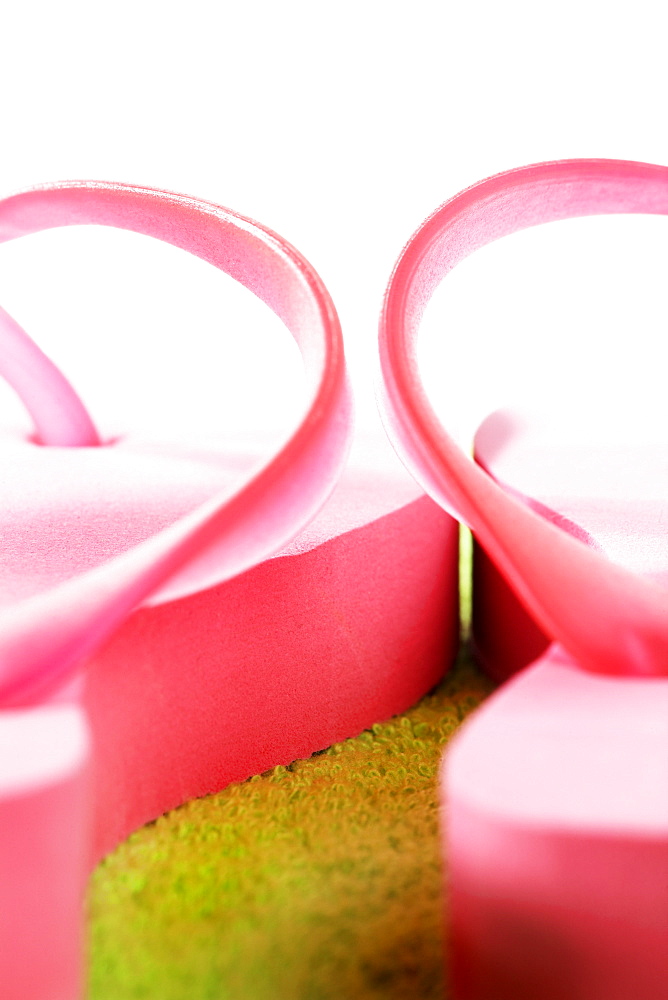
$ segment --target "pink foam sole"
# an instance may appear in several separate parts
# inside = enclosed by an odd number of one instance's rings
[[[85,728],[81,710],[65,704],[3,712],[0,729],[11,723],[34,733],[36,716],[48,710],[58,716],[60,728],[41,727],[32,777],[18,777],[11,760],[0,777],[0,808],[7,819],[0,857],[13,878],[3,884],[3,904],[23,928],[36,927],[36,933],[17,936],[13,918],[5,923],[0,961],[0,979],[9,987],[2,1000],[71,1000],[78,995],[80,975],[80,884],[89,866],[134,829],[188,799],[211,793],[270,767],[304,757],[408,707],[437,682],[453,658],[457,639],[457,528],[391,461],[384,470],[376,464],[363,471],[353,463],[323,513],[286,550],[234,579],[173,601],[137,610],[87,664],[84,703],[92,735],[93,755],[83,751],[67,768],[53,769],[56,748]],[[26,810],[48,835],[40,851],[20,837],[16,817]],[[93,775],[92,835],[87,838],[87,787]],[[39,909],[39,926],[30,922]]]
[[[454,653],[456,640],[456,535],[450,521],[424,496],[356,529],[337,534],[303,553],[275,558],[218,587],[169,604],[137,611],[91,662],[86,698],[96,742],[96,826],[93,850],[96,858],[137,826],[189,798],[205,794],[273,766],[304,757],[408,707],[438,681]]]
[[[452,867],[452,920],[457,1000],[487,997],[606,1000],[663,1000],[668,988],[668,681],[592,677],[566,666],[483,550],[477,547],[474,576],[474,643],[482,663],[500,681],[540,658],[506,686],[465,730],[447,765],[450,863]],[[542,422],[500,412],[487,419],[476,437],[476,458],[492,475],[546,517],[607,556],[657,580],[665,578],[667,536],[661,533],[666,500],[664,448],[560,443]]]
[[[664,680],[639,681],[588,675],[569,664],[554,646],[549,653],[508,683],[475,714],[457,738],[446,760],[443,775],[448,823],[446,850],[451,873],[450,912],[455,998],[462,1000],[664,1000],[668,981],[668,687]]]
[[[82,984],[82,897],[86,872],[84,861],[89,851],[90,732],[80,707],[64,704],[9,711],[0,714],[0,923],[0,995],[8,1000],[72,1000],[80,996]]]

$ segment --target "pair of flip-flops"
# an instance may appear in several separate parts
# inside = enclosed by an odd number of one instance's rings
[[[357,447],[343,472],[351,424],[338,320],[326,292],[306,261],[275,235],[221,208],[178,196],[116,185],[75,183],[34,190],[0,202],[0,239],[60,225],[100,223],[148,233],[198,254],[244,283],[273,308],[296,337],[304,358],[310,395],[304,418],[283,448],[268,462],[248,453],[142,445],[128,438],[101,447],[92,423],[70,387],[5,314],[2,321],[6,373],[35,419],[37,442],[5,436],[2,512],[7,551],[0,639],[0,734],[4,759],[0,781],[1,977],[11,1000],[78,993],[80,892],[87,865],[136,826],[187,799],[312,752],[407,707],[438,680],[456,645],[456,525],[443,508],[469,523],[487,554],[478,560],[475,639],[484,664],[505,678],[549,647],[532,667],[500,690],[462,732],[444,770],[456,996],[464,998],[657,998],[668,982],[665,881],[668,858],[668,605],[661,579],[660,498],[652,482],[620,516],[620,502],[555,500],[555,469],[523,458],[521,430],[507,417],[488,420],[477,442],[478,467],[453,446],[427,403],[415,361],[415,340],[424,306],[443,275],[470,251],[507,233],[551,219],[606,212],[668,212],[668,169],[613,161],[573,161],[526,168],[484,182],[452,200],[427,220],[403,253],[389,286],[381,326],[382,396],[389,434],[405,463],[432,502],[388,460]],[[654,541],[651,577],[623,568],[599,550],[622,533],[631,555],[648,527]],[[86,832],[93,774],[94,834]]]

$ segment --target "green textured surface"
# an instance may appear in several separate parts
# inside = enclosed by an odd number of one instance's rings
[[[443,683],[410,711],[309,759],[263,774],[208,798],[190,802],[134,834],[98,867],[90,884],[91,946],[90,999],[95,1000],[359,1000],[428,1000],[444,997],[443,973],[442,876],[438,837],[437,772],[444,747],[463,718],[491,688],[465,655]],[[463,574],[467,581],[469,549],[464,545]]]
[[[134,834],[98,867],[91,880],[91,1000],[138,998],[193,1000],[321,1000],[353,998],[442,998],[441,874],[437,833],[436,776],[442,750],[462,718],[490,687],[471,665],[463,661],[441,686],[409,712],[307,760],[259,776],[206,799],[193,801]]]

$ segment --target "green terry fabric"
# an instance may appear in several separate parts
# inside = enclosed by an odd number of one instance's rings
[[[91,922],[90,1000],[410,1000],[443,998],[442,878],[437,830],[438,816],[437,773],[443,748],[463,718],[489,691],[490,685],[465,657],[438,689],[405,714],[288,768],[280,767],[208,798],[190,802],[134,834],[98,867],[91,880],[89,898]]]

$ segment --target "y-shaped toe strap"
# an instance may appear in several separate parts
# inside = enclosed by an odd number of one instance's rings
[[[272,232],[217,205],[151,189],[99,182],[67,182],[27,191],[0,201],[0,242],[52,227],[86,224],[108,225],[150,235],[193,253],[234,277],[270,306],[294,335],[303,356],[309,396],[304,417],[285,445],[238,492],[215,497],[159,533],[92,570],[2,610],[0,614],[0,703],[4,706],[26,705],[45,696],[141,602],[205,553],[208,547],[222,543],[220,581],[246,570],[283,546],[313,517],[331,491],[345,459],[351,428],[351,410],[339,323],[331,299],[315,272],[296,250]],[[64,440],[42,438],[43,443],[96,445],[96,433],[72,393],[43,413],[45,425],[59,416],[64,419]],[[4,346],[10,343],[33,364],[40,359],[27,343],[26,335],[6,316]],[[50,400],[58,401],[57,378],[47,364],[40,376]],[[10,374],[40,429],[33,388],[16,384],[15,372]],[[84,428],[80,440],[72,429],[77,423]]]
[[[595,214],[630,213],[668,214],[668,168],[643,163],[601,160],[573,160],[534,165],[498,175],[469,188],[446,203],[424,222],[402,253],[388,287],[380,327],[380,352],[383,381],[380,392],[388,431],[408,468],[432,497],[469,526],[547,634],[558,640],[583,668],[599,673],[653,676],[668,674],[668,596],[665,589],[616,565],[539,516],[507,493],[456,446],[442,427],[422,388],[416,360],[416,340],[423,311],[440,279],[476,249],[513,232],[548,221]]]
[[[99,436],[90,416],[73,388],[61,372],[7,312],[0,307],[0,374],[15,390],[26,407],[35,425],[36,441],[42,445],[73,447],[96,446],[100,444]]]

